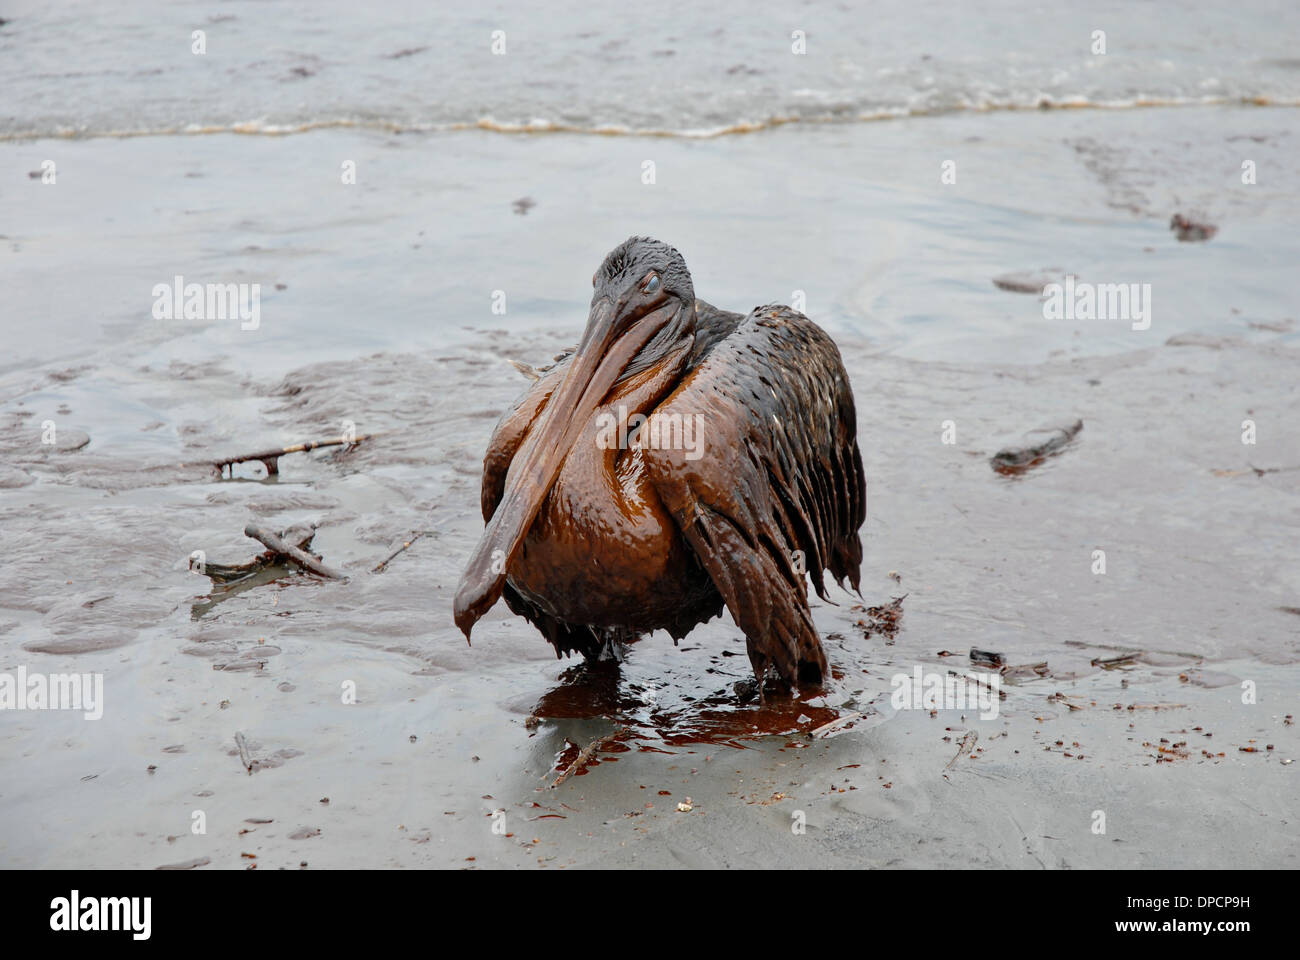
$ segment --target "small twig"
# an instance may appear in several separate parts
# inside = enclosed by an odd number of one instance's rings
[[[1000,700],[1005,700],[1007,697],[1007,692],[999,688],[995,688],[989,683],[980,679],[977,675],[970,673],[960,673],[950,668],[947,672],[949,676],[972,682],[992,693],[996,692]]]
[[[1137,652],[1135,652],[1108,658],[1095,658],[1091,660],[1090,665],[1107,669],[1118,666],[1134,662]]]
[[[1050,695],[1046,698],[1047,702],[1055,702],[1063,704],[1071,711],[1078,711],[1084,708],[1071,702],[1069,697],[1058,691]]]
[[[975,743],[978,739],[978,732],[971,730],[966,733],[961,742],[957,753],[948,763],[945,767],[945,770],[950,769],[964,754],[969,754]]]
[[[329,579],[347,579],[344,575],[325,565],[310,554],[290,544],[277,535],[254,524],[248,524],[244,531],[246,536],[258,540],[272,550],[291,560],[310,572]]]
[[[267,550],[243,564],[222,564],[210,561],[203,562],[201,566],[191,556],[190,569],[208,576],[214,585],[225,585],[248,578],[279,559],[280,555],[275,550]],[[290,527],[278,535],[303,551],[308,551],[315,533],[315,526],[300,524]]]
[[[1264,468],[1259,468],[1248,462],[1247,465],[1257,476],[1263,476],[1269,473],[1289,472],[1293,471],[1300,470],[1300,466]]]
[[[1187,704],[1177,703],[1145,704],[1130,704],[1127,708],[1128,710],[1143,709],[1150,709],[1155,710],[1185,708]]]
[[[378,573],[383,572],[389,562],[410,547],[413,543],[432,532],[432,531],[417,531],[407,540],[403,542],[401,546],[373,568],[372,573]]]
[[[1259,468],[1248,462],[1246,470],[1234,469],[1213,469],[1210,473],[1220,477],[1233,477],[1245,475],[1249,472],[1253,472],[1256,477],[1262,477],[1268,474],[1300,470],[1300,466],[1263,468]]]
[[[843,732],[853,725],[865,715],[859,712],[850,712],[815,728],[808,732],[809,737],[815,739],[828,737]]]
[[[592,761],[597,753],[610,743],[615,741],[629,732],[629,727],[621,726],[612,733],[597,739],[580,751],[578,755],[550,786],[555,789],[570,776],[586,768]]]
[[[246,740],[242,732],[237,731],[234,736],[239,752],[241,762],[249,773],[251,775],[253,768],[253,762],[249,755],[249,752]]]
[[[278,458],[283,455],[300,452],[309,452],[320,448],[344,445],[354,446],[364,441],[385,435],[381,433],[370,433],[350,438],[342,437],[319,441],[310,441],[267,451],[210,461],[211,465],[222,475],[227,467],[233,477],[233,465],[254,460],[260,460],[266,468],[269,476],[278,475]]]
[[[1014,665],[1005,665],[1001,667],[999,672],[1001,676],[1007,679],[1018,679],[1031,676],[1042,677],[1049,673],[1048,661],[1039,661],[1033,663]]]
[[[1082,419],[1076,419],[1057,425],[1041,427],[1025,434],[1018,445],[1005,447],[997,452],[990,460],[993,470],[1005,475],[1019,475],[1048,458],[1062,452],[1083,428]]]

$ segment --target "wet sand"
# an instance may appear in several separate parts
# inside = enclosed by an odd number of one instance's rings
[[[562,344],[491,337],[455,356],[387,356],[307,368],[276,384],[225,384],[260,400],[267,433],[291,423],[318,434],[344,409],[366,409],[376,428],[399,431],[347,456],[285,457],[279,482],[179,480],[93,451],[31,456],[8,451],[35,479],[5,499],[27,501],[36,529],[8,540],[4,666],[105,672],[107,714],[98,723],[54,713],[6,715],[6,765],[23,772],[3,787],[8,865],[156,866],[207,857],[214,866],[314,866],[455,865],[1294,866],[1296,858],[1295,728],[1285,722],[1300,678],[1296,571],[1282,562],[1296,518],[1294,349],[1269,344],[1164,346],[1118,357],[1001,368],[916,363],[844,344],[849,372],[875,400],[863,413],[871,498],[863,595],[871,605],[906,594],[897,634],[864,636],[853,596],[815,610],[838,679],[812,704],[738,707],[730,686],[749,673],[739,630],[718,619],[675,648],[661,635],[634,644],[621,668],[594,671],[557,661],[530,627],[495,610],[468,649],[445,613],[465,552],[476,538],[477,458],[489,426],[518,386],[491,354],[538,358]],[[306,519],[321,525],[314,546],[352,578],[342,585],[295,575],[238,593],[206,610],[204,581],[184,569],[191,549],[234,562],[259,551],[237,533],[250,515],[267,524]],[[1049,674],[1009,685],[998,719],[891,709],[889,677],[914,667],[967,669],[969,647],[998,650],[1013,664],[1047,660]],[[1004,425],[1044,399],[1086,420],[1083,434],[1060,455],[1014,480],[989,466]],[[555,790],[548,787],[579,747],[626,724],[634,735]],[[412,395],[433,378],[474,396],[472,408],[446,400],[408,411],[385,397]],[[1233,419],[1249,408],[1274,441],[1243,454]],[[800,733],[848,710],[866,714],[861,724],[829,740]],[[412,530],[434,529],[377,575],[367,572]],[[259,768],[249,775],[238,758],[234,732],[243,731]],[[949,765],[968,729],[980,734],[972,756]],[[955,415],[959,443],[942,445],[937,423]],[[1117,670],[1089,665],[1128,650],[1136,660]],[[208,835],[189,834],[191,811],[207,812]],[[1241,705],[1241,680],[1258,684],[1258,704]],[[1107,574],[1090,572],[1095,548],[1107,550]],[[1104,838],[1089,832],[1096,809],[1109,817]],[[492,834],[493,811],[505,810],[508,837]],[[791,833],[793,810],[807,814],[807,834]],[[340,703],[343,682],[356,683],[357,704]],[[1135,408],[1158,412],[1135,429]],[[1246,464],[1292,471],[1255,475]]]
[[[558,187],[583,138],[428,137],[394,144],[375,135],[183,139],[73,142],[59,147],[84,158],[84,186],[50,196],[20,194],[5,264],[23,334],[0,369],[0,669],[103,672],[105,716],[0,711],[0,865],[145,868],[200,862],[205,868],[707,866],[1294,867],[1298,860],[1295,709],[1300,669],[1300,574],[1292,561],[1300,510],[1299,356],[1284,268],[1296,242],[1279,192],[1229,199],[1209,212],[1225,226],[1210,244],[1177,244],[1161,219],[1174,201],[1117,173],[1068,190],[1046,173],[953,203],[904,174],[935,133],[881,126],[653,146],[733,182],[721,201],[678,207],[606,184],[604,173],[636,171],[646,140],[600,141],[592,183]],[[807,288],[810,314],[835,334],[854,385],[869,490],[862,592],[814,609],[836,678],[809,702],[739,706],[731,686],[749,675],[743,638],[727,616],[698,629],[678,647],[656,634],[599,670],[556,659],[533,628],[497,608],[466,645],[449,617],[453,588],[477,536],[480,456],[495,419],[525,385],[506,358],[542,363],[580,334],[585,264],[635,228],[682,245],[702,297],[732,310]],[[1152,328],[1044,321],[1036,298],[996,289],[993,275],[1055,264],[1155,284],[1161,307]],[[890,707],[893,674],[968,669],[970,648],[999,651],[1012,666],[1047,661],[1046,673],[1007,682],[998,718]],[[187,567],[192,550],[231,564],[262,551],[242,529],[318,523],[314,549],[350,578],[339,584],[294,574],[221,597]],[[259,337],[206,320],[185,328],[149,319],[147,290],[174,272],[263,282],[268,300]],[[327,172],[360,147],[404,177],[351,210],[326,207],[326,186],[275,177],[317,155]],[[191,462],[338,434],[343,420],[387,435],[350,451],[285,456],[275,481],[250,464],[223,481]],[[1015,477],[994,472],[989,458],[1033,427],[1080,417],[1085,427],[1059,454]],[[1058,115],[997,118],[1008,138],[1073,153]],[[1286,143],[1288,117],[1218,113],[1224,140],[1240,125]],[[583,746],[627,727],[596,764],[550,787]],[[813,135],[820,174],[769,186]],[[839,205],[823,219],[792,216],[801,203],[829,211],[826,165],[840,170]],[[465,181],[420,180],[421,157],[434,149]],[[862,609],[904,597],[897,631],[882,631]],[[38,167],[43,144],[4,144],[12,165]],[[863,717],[834,737],[809,738],[807,730],[853,712]],[[1208,207],[1219,194],[1189,173],[1178,189]],[[1137,119],[1093,114],[1077,123],[1115,133]],[[369,570],[419,530],[431,531],[377,575]],[[41,422],[53,418],[70,450],[40,445]],[[674,188],[693,200],[717,185],[702,173]],[[1159,137],[1134,141],[1128,158],[1163,156]],[[489,293],[511,290],[510,314],[491,316]],[[188,221],[176,191],[201,189]],[[138,202],[165,173],[156,210]],[[527,194],[538,206],[522,217],[508,203]],[[1241,444],[1245,418],[1257,421],[1258,443]],[[1128,652],[1134,659],[1111,670],[1092,663]],[[243,733],[255,771],[244,768],[235,733]],[[1256,684],[1257,703],[1242,704],[1242,681]]]

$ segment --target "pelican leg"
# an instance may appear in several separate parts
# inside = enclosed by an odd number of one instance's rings
[[[772,667],[788,688],[802,676],[820,678],[827,672],[827,661],[806,603],[806,591],[789,580],[776,560],[761,544],[753,544],[730,519],[695,498],[688,489],[675,491],[692,505],[690,523],[681,523],[682,530],[721,595],[734,620],[746,635],[748,653],[759,688],[760,701],[765,702],[763,687],[768,669]]]
[[[596,639],[598,646],[584,651],[584,655],[588,662],[611,660],[617,663],[622,663],[626,656],[628,647],[639,638],[640,634],[633,630],[620,628],[605,628],[589,627],[590,631]]]

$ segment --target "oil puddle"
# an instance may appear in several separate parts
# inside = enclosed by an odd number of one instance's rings
[[[752,695],[753,680],[743,638],[733,629],[704,625],[676,650],[657,634],[626,646],[622,659],[577,663],[562,670],[555,685],[541,694],[515,699],[514,709],[528,714],[523,726],[533,735],[546,723],[567,732],[553,762],[554,786],[630,751],[671,753],[694,746],[719,746],[741,749],[761,740],[784,739],[783,749],[803,749],[815,741],[878,723],[884,717],[872,704],[887,692],[879,666],[883,638],[891,645],[900,628],[903,596],[879,606],[852,605],[836,613],[847,631],[858,634],[850,640],[843,632],[825,633],[824,641],[831,664],[831,676],[825,686],[787,693],[770,679],[764,690],[764,703]],[[588,742],[568,732],[566,721],[605,720],[613,730]],[[701,660],[703,650],[723,648]]]

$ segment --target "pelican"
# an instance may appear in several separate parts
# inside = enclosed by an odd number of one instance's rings
[[[746,315],[721,310],[695,298],[691,275],[679,251],[654,239],[633,236],[609,253],[594,275],[589,318],[575,352],[538,377],[496,426],[485,457],[481,495],[485,530],[463,573],[454,602],[454,620],[468,640],[474,625],[500,599],[544,634],[560,657],[575,651],[595,660],[611,647],[663,628],[677,641],[726,609],[743,632],[760,697],[770,674],[783,690],[821,684],[829,669],[808,605],[807,573],[820,597],[827,600],[823,571],[858,590],[862,549],[858,531],[865,518],[865,485],[850,381],[834,341],[806,316],[783,305],[760,306]]]

